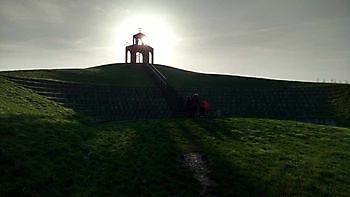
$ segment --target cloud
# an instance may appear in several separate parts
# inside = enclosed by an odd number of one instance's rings
[[[0,70],[5,65],[15,65],[19,68],[31,66],[36,67],[45,67],[59,65],[66,65],[89,66],[110,61],[123,61],[124,46],[115,46],[118,35],[116,28],[124,19],[138,13],[153,13],[166,18],[179,37],[177,56],[171,64],[175,66],[186,65],[194,65],[190,69],[205,71],[231,73],[242,73],[247,75],[270,76],[297,78],[305,71],[311,79],[316,79],[311,70],[330,72],[335,75],[344,77],[344,70],[350,71],[346,65],[350,65],[349,55],[350,47],[350,1],[346,0],[245,0],[180,0],[176,1],[168,0],[151,0],[147,1],[135,0],[126,1],[115,0],[0,0]],[[330,63],[334,69],[329,69]]]
[[[9,0],[5,0],[1,2],[0,13],[2,20],[10,21],[14,23],[19,22],[39,22],[52,23],[56,24],[63,23],[65,19],[63,16],[64,8],[58,5],[52,1],[38,0],[21,0],[13,1]]]

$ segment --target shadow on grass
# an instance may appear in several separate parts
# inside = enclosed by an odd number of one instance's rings
[[[302,196],[330,196],[334,195],[343,196],[348,193],[347,180],[348,175],[347,158],[349,146],[346,129],[286,121],[251,119],[204,119],[192,121],[184,121],[184,131],[188,137],[194,139],[200,148],[208,154],[209,164],[213,178],[218,182],[218,190],[222,196]]]
[[[144,121],[137,123],[138,122],[127,123],[122,126],[114,125],[111,127],[106,126],[112,133],[120,130],[129,134],[132,138],[125,149],[122,153],[110,153],[106,152],[95,155],[98,157],[105,157],[102,164],[101,172],[95,174],[95,179],[97,187],[96,194],[103,196],[108,196],[118,194],[118,196],[196,196],[200,189],[198,183],[193,179],[191,174],[177,161],[180,155],[178,147],[170,135],[168,130],[169,126],[167,121]]]
[[[84,196],[196,196],[200,188],[199,184],[192,177],[191,173],[178,162],[180,153],[176,143],[169,135],[167,121],[145,121],[125,123],[111,123],[100,125],[90,126],[82,124],[76,121],[56,121],[44,116],[13,115],[13,116],[0,116],[0,196],[69,196],[73,195]]]
[[[85,159],[82,147],[82,143],[85,139],[93,137],[93,133],[75,121],[71,121],[72,117],[67,117],[67,119],[53,119],[53,117],[21,114],[23,115],[0,115],[0,122],[0,196],[16,196],[47,195],[49,194],[53,196],[62,195],[69,193],[71,183],[77,182],[80,173]]]
[[[222,139],[228,136],[235,138],[235,137],[224,129],[222,130],[219,128],[229,128],[228,125],[219,124],[212,120],[199,121],[185,120],[179,126],[184,136],[201,150],[202,154],[207,154],[209,167],[212,172],[211,175],[217,185],[217,189],[216,189],[220,196],[267,196],[267,190],[262,186],[264,185],[260,179],[247,174],[241,169],[228,160],[221,150],[216,149],[215,145],[211,145],[205,138],[217,138]]]

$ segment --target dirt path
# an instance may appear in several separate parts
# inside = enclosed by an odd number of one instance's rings
[[[200,196],[217,196],[214,191],[213,188],[215,184],[213,180],[210,177],[210,171],[208,170],[207,163],[207,157],[197,152],[191,152],[193,153],[184,154],[183,157],[183,162],[186,167],[190,169],[193,173],[193,177],[201,183],[202,188],[200,192]]]

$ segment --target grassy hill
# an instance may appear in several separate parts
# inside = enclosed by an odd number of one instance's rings
[[[7,71],[0,72],[1,75],[29,78],[53,80],[69,82],[83,83],[104,84],[126,86],[155,86],[143,70],[143,65],[135,64],[136,65],[119,63],[120,64],[112,64],[87,68],[88,69],[53,69],[31,70]],[[155,65],[168,79],[170,84],[172,84],[175,88],[188,87],[195,87],[218,88],[222,87],[241,88],[259,88],[263,87],[268,88],[291,87],[300,87],[319,86],[324,87],[337,86],[333,84],[302,82],[293,81],[275,80],[263,79],[259,78],[212,74],[206,74],[193,72],[162,65]]]
[[[0,196],[59,196],[74,195],[107,196],[119,194],[123,196],[158,195],[169,195],[176,192],[180,187],[184,194],[192,195],[198,190],[198,185],[184,167],[176,162],[177,153],[178,149],[164,130],[168,122],[155,121],[147,122],[115,123],[96,125],[83,124],[83,118],[78,116],[72,111],[26,89],[0,78],[0,175]]]
[[[350,129],[288,121],[242,118],[198,119],[177,119],[112,122],[95,125],[84,123],[84,119],[71,110],[63,107],[27,89],[21,87],[0,77],[0,196],[175,196],[195,196],[199,194],[200,186],[190,171],[181,164],[181,155],[191,152],[201,152],[207,156],[210,175],[216,184],[212,193],[221,196],[285,196],[347,196],[350,191],[350,172],[347,167],[350,162]]]
[[[83,115],[72,108],[66,107],[34,91],[0,76],[0,196],[199,196],[201,186],[190,170],[183,165],[181,156],[187,153],[199,152],[206,156],[211,179],[215,182],[212,194],[219,196],[348,196],[350,192],[350,172],[348,166],[350,162],[350,128],[310,124],[294,121],[253,118],[175,119],[144,120],[90,124],[88,115]],[[225,87],[225,90],[245,88],[276,89],[299,88],[305,92],[309,88],[328,88],[331,93],[327,99],[328,104],[324,109],[327,113],[322,115],[335,117],[345,125],[349,125],[350,85],[321,84],[281,81],[231,76],[200,74],[158,65],[159,70],[167,76],[171,84],[178,90],[189,88],[208,89]],[[1,72],[0,75],[12,76],[82,84],[90,84],[93,89],[100,85],[102,89],[107,85],[117,86],[117,92],[128,86],[134,89],[138,87],[154,88],[155,85],[142,69],[141,65],[130,65],[118,64],[82,69],[46,70]],[[109,100],[100,100],[96,105],[102,105]],[[108,97],[99,90],[96,95]]]
[[[220,102],[216,97],[219,95],[227,95],[229,91],[234,91],[238,94],[246,94],[250,95],[239,100],[240,103],[236,104],[232,110],[236,110],[242,105],[248,104],[247,108],[253,106],[249,111],[259,110],[263,111],[263,109],[259,109],[259,105],[263,105],[267,103],[259,102],[260,97],[267,98],[271,104],[277,106],[290,99],[294,100],[296,103],[287,106],[284,110],[282,105],[273,110],[283,109],[281,111],[291,111],[302,107],[298,104],[305,105],[310,104],[319,108],[314,117],[318,119],[331,119],[335,120],[340,124],[350,126],[350,85],[346,84],[339,84],[321,83],[275,80],[248,77],[232,76],[228,75],[208,74],[199,73],[178,69],[172,67],[161,65],[157,65],[158,69],[166,76],[171,84],[181,93],[185,96],[193,92],[201,93],[203,97],[211,100],[215,102]],[[226,97],[226,99],[237,100],[236,96]],[[228,103],[224,103],[224,108],[227,108]],[[250,97],[256,98],[249,102]],[[303,111],[311,110],[306,108]],[[267,106],[272,108],[273,106]],[[253,104],[259,103],[258,105]]]
[[[247,88],[245,89],[254,88],[275,88],[294,87],[317,86],[328,86],[328,85],[317,83],[299,82],[295,81],[275,80],[266,79],[250,77],[233,76],[229,75],[211,74],[207,74],[188,71],[162,65],[157,65],[157,67],[162,73],[166,75],[170,82],[175,88],[192,87],[218,88],[226,87],[227,88]]]
[[[54,80],[66,82],[84,83],[93,84],[105,84],[119,86],[125,86],[130,87],[134,86],[141,87],[153,87],[154,83],[150,79],[148,75],[143,71],[144,69],[141,65],[113,64],[101,66],[84,69],[55,69],[49,70],[45,69],[41,70],[28,70],[16,71],[0,72],[2,75],[19,77],[28,78],[39,79]]]
[[[317,83],[274,80],[246,77],[223,75],[198,73],[174,68],[162,65],[155,65],[167,78],[169,83],[184,97],[192,94],[196,92],[201,94],[203,99],[208,99],[213,110],[220,109],[227,116],[276,118],[285,119],[305,120],[313,122],[336,122],[341,125],[350,125],[350,85],[342,84]],[[141,87],[156,88],[155,84],[144,70],[142,65],[134,65],[122,64],[112,64],[82,69],[29,70],[25,71],[16,71],[0,72],[0,75],[59,81],[65,82],[126,87]],[[86,102],[108,103],[108,101],[88,101]],[[153,98],[160,97],[156,93]],[[146,104],[149,105],[156,105],[156,103]],[[227,94],[231,92],[231,96]],[[138,98],[141,100],[146,98]],[[92,95],[92,98],[97,97]]]

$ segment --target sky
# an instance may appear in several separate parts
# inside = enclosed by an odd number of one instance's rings
[[[217,73],[278,79],[310,81],[326,81],[335,80],[339,82],[350,81],[350,0],[344,0],[175,0],[150,0],[144,1],[130,0],[0,0],[0,70],[38,69],[45,68],[82,68],[118,62],[124,62],[125,46],[132,41],[132,35],[138,32],[139,26],[149,38],[149,43],[155,50],[155,63],[193,71],[208,73]]]

